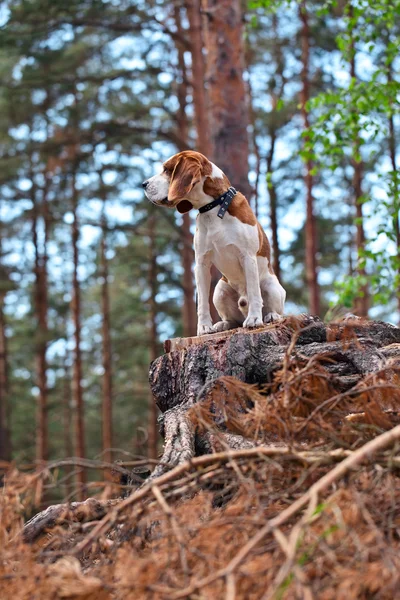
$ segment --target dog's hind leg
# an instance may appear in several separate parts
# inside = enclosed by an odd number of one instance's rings
[[[239,296],[235,290],[224,279],[220,279],[214,291],[213,300],[215,307],[219,315],[222,320],[216,323],[213,327],[214,331],[219,332],[224,331],[238,327],[242,325],[244,320],[244,316],[239,309],[238,304]]]

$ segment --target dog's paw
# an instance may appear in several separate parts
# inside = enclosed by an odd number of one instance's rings
[[[254,328],[259,327],[263,325],[263,322],[261,318],[253,316],[248,316],[244,322],[243,324],[243,328]]]
[[[231,321],[229,321],[223,320],[213,325],[213,331],[216,332],[220,332],[229,330],[234,328],[237,327],[237,324]]]
[[[282,319],[283,317],[276,312],[274,311],[267,313],[264,317],[264,323],[267,324],[271,323],[276,322]]]
[[[197,328],[197,336],[200,336],[214,333],[215,332],[212,325],[206,324],[199,324]]]

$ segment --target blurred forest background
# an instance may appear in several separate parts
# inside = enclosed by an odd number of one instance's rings
[[[161,353],[164,338],[196,333],[192,240],[194,215],[182,216],[153,206],[144,197],[140,183],[156,172],[167,157],[189,147],[204,153],[226,172],[233,185],[245,193],[272,242],[274,268],[288,293],[286,313],[310,311],[323,317],[344,305],[359,314],[399,321],[399,186],[398,182],[400,1],[380,0],[317,1],[163,0],[14,0],[0,4],[0,460],[42,465],[45,461],[73,456],[110,462],[139,454],[157,457],[156,414],[147,382],[148,363]],[[82,487],[90,475],[80,468],[61,472],[68,492],[75,476]]]

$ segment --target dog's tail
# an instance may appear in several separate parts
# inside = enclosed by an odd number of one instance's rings
[[[248,312],[248,301],[246,296],[241,296],[238,301],[238,307],[241,312],[244,316],[247,316]]]

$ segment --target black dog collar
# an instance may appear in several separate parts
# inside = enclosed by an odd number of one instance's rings
[[[219,205],[222,206],[218,212],[218,217],[222,220],[231,203],[234,197],[238,193],[234,187],[230,187],[226,192],[216,199],[204,206],[199,209],[199,213],[204,213],[209,211]]]

